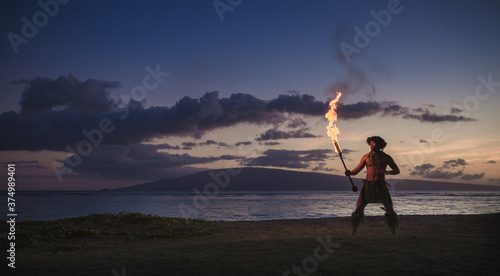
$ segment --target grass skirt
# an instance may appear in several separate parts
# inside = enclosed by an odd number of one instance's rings
[[[384,181],[373,181],[363,180],[364,184],[362,191],[363,195],[363,199],[364,203],[392,203],[392,201],[387,186],[388,184]]]

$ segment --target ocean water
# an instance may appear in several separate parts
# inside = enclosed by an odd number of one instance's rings
[[[334,191],[316,192],[224,192],[214,196],[202,196],[187,192],[126,192],[104,191],[23,191],[15,193],[17,221],[34,220],[49,220],[87,215],[94,213],[103,213],[136,212],[171,217],[197,218],[215,221],[260,220],[279,219],[345,217],[350,216],[354,209],[359,193]],[[500,192],[467,192],[463,191],[441,192],[409,192],[391,191],[395,211],[401,215],[440,215],[463,214],[487,214],[500,212]],[[383,215],[382,204],[369,204],[365,210],[365,216]]]

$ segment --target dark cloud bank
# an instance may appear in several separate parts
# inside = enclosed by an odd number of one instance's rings
[[[164,136],[189,136],[199,139],[208,131],[242,123],[259,124],[287,120],[286,113],[318,117],[324,115],[328,108],[328,103],[316,100],[313,96],[296,94],[282,95],[270,100],[263,100],[249,94],[236,93],[226,98],[220,98],[217,92],[208,92],[199,99],[187,97],[182,98],[169,108],[156,106],[145,109],[142,102],[130,101],[128,104],[109,98],[109,90],[121,86],[118,82],[89,79],[85,81],[78,81],[73,75],[56,79],[42,78],[16,81],[26,87],[20,100],[21,112],[10,111],[0,114],[0,124],[4,130],[0,135],[0,150],[27,150],[31,151],[50,150],[65,151],[68,145],[73,146],[92,135],[92,129],[99,129],[104,119],[109,132],[103,135],[102,144],[119,145],[131,145]],[[395,102],[381,101],[368,101],[349,104],[339,104],[338,113],[343,120],[358,119],[374,115],[398,117],[432,123],[439,122],[471,121],[475,119],[458,115],[456,110],[449,114],[440,115],[427,108],[408,109]],[[290,128],[300,128],[292,131],[281,131],[274,129],[262,134],[256,141],[314,137],[301,121],[288,119]],[[101,138],[95,135],[95,139]]]
[[[120,178],[131,180],[136,179],[148,179],[152,180],[181,175],[198,171],[203,169],[196,169],[190,166],[195,165],[205,164],[221,160],[242,160],[242,157],[233,155],[211,156],[206,156],[200,157],[187,154],[176,154],[159,151],[161,149],[168,149],[170,145],[158,145],[136,144],[134,145],[107,145],[101,146],[95,149],[92,154],[82,159],[81,163],[73,168],[73,171],[83,175],[96,176],[103,178],[115,179]],[[69,158],[65,160],[66,166],[73,160]],[[178,172],[179,168],[183,168],[184,171]]]
[[[192,173],[202,169],[193,167],[222,160],[246,166],[267,166],[320,171],[332,171],[326,165],[326,160],[334,158],[332,149],[323,149],[302,151],[269,149],[268,147],[279,145],[283,139],[314,138],[305,121],[298,116],[323,117],[328,108],[328,102],[316,100],[313,96],[292,93],[267,100],[260,99],[250,94],[237,93],[220,99],[218,92],[208,92],[198,99],[187,97],[180,98],[172,107],[156,106],[145,108],[143,102],[131,100],[127,103],[109,98],[109,89],[120,87],[120,83],[93,79],[81,81],[70,75],[59,79],[42,78],[20,80],[15,83],[26,86],[19,103],[21,112],[10,111],[0,114],[0,125],[5,131],[0,132],[0,150],[26,150],[30,151],[51,150],[74,153],[64,160],[56,160],[60,169],[53,169],[59,177],[67,173],[113,179],[160,179]],[[440,122],[469,121],[473,119],[460,116],[460,111],[454,110],[448,115],[437,115],[429,107],[414,109],[404,107],[395,102],[369,101],[339,105],[338,114],[344,120],[352,120],[372,116],[391,116],[431,123]],[[230,145],[223,141],[206,140],[202,142],[184,142],[180,145],[150,145],[141,143],[160,137],[176,136],[200,139],[209,131],[242,123],[267,126],[272,126],[256,136],[253,141],[242,141]],[[267,146],[261,156],[253,157],[233,155],[211,156],[196,156],[186,153],[180,154],[175,151],[206,147],[215,147],[233,149]],[[463,179],[478,177],[474,175],[462,175]],[[426,177],[433,172],[421,172]]]
[[[470,164],[463,159],[458,159],[454,159],[442,162],[442,165],[438,166],[428,163],[416,166],[411,170],[410,175],[417,175],[422,176],[426,178],[437,179],[446,179],[459,178],[465,180],[474,180],[484,178],[485,172],[474,174],[464,173],[466,166]]]
[[[333,152],[330,150],[309,150],[305,151],[285,150],[275,150],[271,149],[264,152],[262,156],[254,158],[249,158],[244,161],[243,164],[249,166],[270,166],[291,168],[298,169],[303,169],[310,168],[312,162],[325,162],[329,158],[333,158],[329,155]]]

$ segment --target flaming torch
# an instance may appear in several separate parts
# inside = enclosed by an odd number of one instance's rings
[[[336,98],[329,102],[330,109],[325,115],[329,122],[329,125],[326,127],[328,136],[330,137],[333,143],[335,150],[339,155],[345,170],[347,170],[347,168],[342,157],[342,151],[338,142],[337,135],[340,133],[338,128],[336,127],[335,123],[337,120],[337,115],[336,111],[337,107],[337,104],[341,95],[341,92],[337,92],[337,94]],[[353,192],[357,192],[358,188],[354,185],[352,180],[350,176],[348,176],[351,183]]]

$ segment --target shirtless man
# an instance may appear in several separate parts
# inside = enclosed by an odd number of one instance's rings
[[[392,201],[385,180],[385,174],[392,175],[398,175],[400,171],[398,167],[391,157],[382,151],[387,144],[381,137],[377,136],[367,137],[367,141],[371,149],[370,153],[363,156],[358,166],[352,171],[346,169],[346,176],[358,174],[366,165],[367,169],[367,173],[363,188],[358,198],[356,209],[351,215],[352,235],[355,235],[359,225],[365,221],[364,214],[364,210],[368,203],[383,203],[386,213],[383,221],[389,226],[393,235],[395,234],[398,223],[397,215],[394,211]],[[388,165],[393,170],[387,171],[386,169]]]

